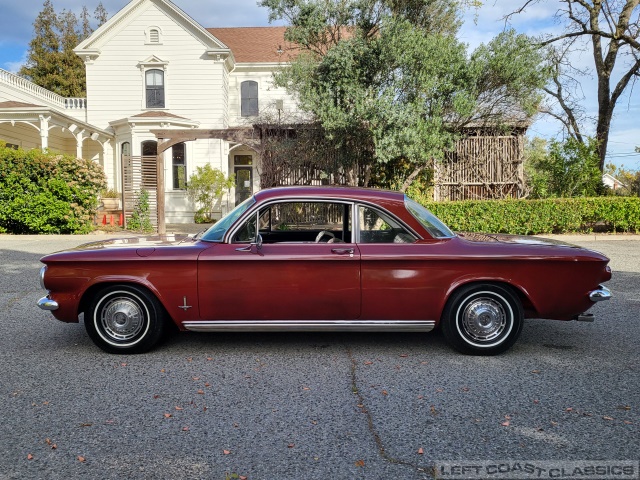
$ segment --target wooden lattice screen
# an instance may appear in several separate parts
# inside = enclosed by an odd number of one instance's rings
[[[516,198],[521,198],[525,192],[523,163],[524,137],[522,133],[518,132],[511,135],[484,135],[468,136],[457,141],[453,152],[447,153],[444,161],[435,161],[434,166],[434,200],[462,200]]]
[[[123,156],[122,165],[122,171],[124,198],[123,209],[126,222],[130,218],[141,190],[145,188],[149,193],[150,217],[152,225],[158,226],[157,193],[157,158],[154,156]]]
[[[371,149],[364,144],[359,145],[359,149],[337,149],[334,142],[326,137],[324,132],[318,125],[301,124],[284,126],[272,125],[260,125],[254,126],[259,133],[260,142],[256,149],[260,156],[260,188],[295,185],[320,185],[324,184],[341,185],[361,185],[368,176],[372,156]]]

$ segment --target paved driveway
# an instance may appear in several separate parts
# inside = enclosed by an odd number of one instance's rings
[[[464,357],[452,351],[439,334],[181,334],[150,354],[138,356],[109,356],[92,345],[81,324],[65,325],[34,306],[41,294],[37,277],[40,255],[100,237],[30,236],[0,236],[0,479],[136,478],[161,479],[197,478],[302,479],[430,479],[435,460],[638,460],[640,448],[640,241],[577,240],[612,257],[614,300],[595,306],[596,323],[528,321],[517,345],[504,356],[490,358]]]

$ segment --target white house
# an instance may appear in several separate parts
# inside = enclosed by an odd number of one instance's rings
[[[164,178],[164,192],[158,192],[158,201],[164,196],[165,217],[158,222],[179,223],[193,221],[194,206],[188,202],[185,192],[185,182],[198,166],[208,164],[236,177],[236,187],[222,203],[219,214],[223,214],[259,188],[259,167],[257,154],[250,146],[219,136],[211,139],[204,132],[251,125],[260,114],[290,114],[296,110],[295,101],[284,90],[273,86],[272,72],[290,59],[282,27],[230,28],[204,28],[169,0],[132,0],[74,50],[86,63],[87,98],[64,98],[0,69],[0,139],[11,145],[27,148],[46,148],[99,162],[104,168],[110,186],[121,192],[156,185],[154,156],[166,146],[170,131],[194,131],[193,139],[173,145],[162,154],[163,166],[157,173]],[[165,138],[156,135],[163,130]]]
[[[604,185],[613,190],[617,190],[626,187],[626,185],[616,178],[609,174],[603,174],[602,179]]]

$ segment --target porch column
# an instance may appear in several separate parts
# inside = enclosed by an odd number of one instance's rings
[[[45,117],[42,115],[39,116],[40,122],[41,149],[44,151],[48,148],[48,143],[49,121],[52,117]]]
[[[83,152],[83,141],[84,139],[82,133],[77,137],[76,152],[76,158],[82,158]]]
[[[157,210],[158,234],[162,235],[166,233],[165,214],[165,192],[164,169],[164,150],[158,151],[157,158],[157,190],[156,194],[157,198]]]

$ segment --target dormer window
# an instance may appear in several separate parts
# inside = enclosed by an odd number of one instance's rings
[[[162,32],[160,28],[156,26],[149,26],[145,31],[145,44],[162,44]]]

